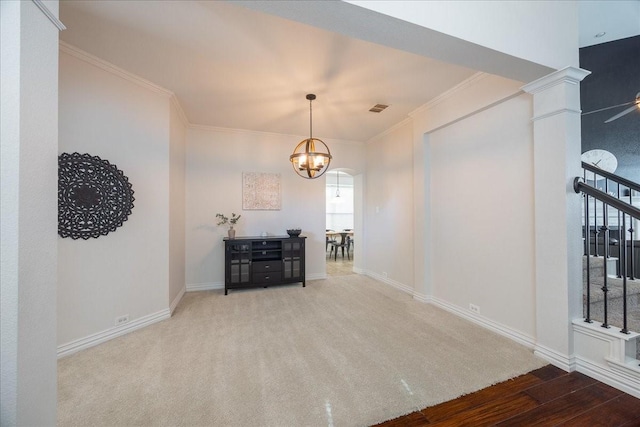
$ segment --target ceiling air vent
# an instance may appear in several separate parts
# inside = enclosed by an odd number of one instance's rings
[[[380,104],[376,104],[370,109],[369,110],[370,112],[379,113],[383,111],[384,109],[388,108],[388,105]]]

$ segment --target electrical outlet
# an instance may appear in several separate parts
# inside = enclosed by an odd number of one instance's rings
[[[129,315],[122,315],[124,316],[117,317],[115,320],[115,325],[118,326],[125,324],[129,322]]]
[[[477,314],[480,314],[480,307],[476,305],[472,304],[469,304],[469,308],[471,312],[473,312]]]

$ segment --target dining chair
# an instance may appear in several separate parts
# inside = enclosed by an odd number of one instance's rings
[[[352,248],[353,247],[355,242],[353,237],[351,236],[347,236],[347,253],[349,253]]]
[[[330,245],[336,242],[335,238],[333,236],[335,235],[328,236],[330,235],[326,235],[326,251],[328,250]],[[334,232],[334,230],[330,229],[326,229],[326,233]]]
[[[331,244],[332,247],[330,255],[330,257],[333,252],[334,258],[334,260],[337,261],[337,256],[338,248],[342,248],[342,256],[344,259],[345,249],[346,247],[347,249],[348,233],[346,232],[340,232],[341,237],[340,242],[339,244],[337,241]],[[347,256],[350,261],[350,257],[348,249],[347,251]]]

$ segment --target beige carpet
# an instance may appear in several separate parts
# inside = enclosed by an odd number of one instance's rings
[[[364,426],[402,415],[465,394],[546,365],[525,348],[430,305],[413,301],[409,296],[364,276],[351,275],[308,283],[306,288],[292,286],[231,292],[226,297],[219,291],[189,293],[185,296],[171,319],[59,360],[59,426],[139,425],[212,426]]]

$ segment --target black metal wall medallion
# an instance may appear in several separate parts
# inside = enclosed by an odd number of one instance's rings
[[[110,232],[123,225],[132,211],[134,200],[132,186],[122,171],[108,161],[88,154],[80,154],[76,152],[72,154],[64,153],[59,156],[58,197],[58,232],[61,237],[70,237],[74,240],[80,238],[84,239],[97,238]]]

